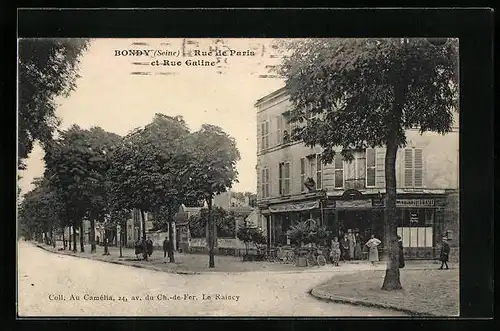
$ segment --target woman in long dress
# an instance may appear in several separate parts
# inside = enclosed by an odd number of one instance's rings
[[[356,245],[354,234],[350,231],[352,230],[348,230],[348,235],[347,235],[349,250],[349,259],[352,260],[354,259],[355,255],[354,256],[355,248],[355,243]]]
[[[379,261],[378,250],[378,246],[380,245],[381,241],[378,239],[372,234],[370,239],[365,245],[369,247],[369,260],[372,264],[374,267],[377,261]]]
[[[331,250],[330,255],[334,266],[339,266],[339,261],[341,253],[340,248],[340,244],[337,237],[333,237],[335,238],[331,241]]]

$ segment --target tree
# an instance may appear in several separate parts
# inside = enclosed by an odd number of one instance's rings
[[[224,132],[220,127],[204,124],[199,131],[193,133],[188,136],[184,145],[185,147],[190,149],[187,155],[190,158],[186,165],[186,171],[189,175],[189,181],[188,185],[191,191],[191,194],[206,201],[208,209],[208,221],[209,267],[214,269],[215,225],[212,215],[212,204],[214,196],[227,191],[237,179],[236,162],[241,158],[234,139]]]
[[[106,182],[106,175],[111,162],[108,155],[120,140],[118,135],[104,131],[100,128],[93,128],[87,131],[75,125],[66,130],[60,132],[60,137],[46,146],[46,153],[44,158],[46,166],[45,177],[49,179],[50,186],[60,194],[66,206],[66,210],[70,212],[69,216],[73,229],[73,240],[76,239],[75,227],[80,227],[80,250],[84,252],[83,229],[83,221],[85,217],[90,218],[92,224],[91,229],[93,233],[95,217],[104,215],[106,206],[105,192]],[[93,248],[95,252],[95,242]]]
[[[457,109],[458,73],[458,41],[453,39],[429,43],[428,39],[321,39],[296,41],[284,45],[285,54],[279,72],[284,78],[293,108],[290,115],[290,122],[299,124],[293,133],[293,139],[302,139],[307,146],[319,145],[323,148],[322,159],[323,163],[331,163],[338,149],[347,161],[352,160],[354,151],[372,147],[385,147],[385,245],[390,253],[382,290],[402,289],[399,274],[395,220],[396,204],[396,189],[395,162],[398,148],[406,145],[405,130],[417,127],[421,133],[432,131],[445,134],[452,129],[453,111]],[[309,118],[316,113],[321,118]]]
[[[60,39],[21,39],[18,44],[19,64],[18,68],[19,78],[18,131],[18,165],[20,169],[24,169],[23,159],[27,158],[33,147],[35,141],[40,141],[43,147],[52,140],[52,134],[60,123],[55,114],[56,105],[55,98],[59,96],[68,96],[74,89],[78,71],[79,57],[89,44],[88,39]]]
[[[170,262],[174,262],[173,245],[173,217],[183,200],[187,187],[188,180],[187,151],[183,145],[183,138],[190,133],[182,117],[172,117],[157,113],[152,122],[143,128],[139,128],[124,137],[121,145],[113,155],[113,165],[110,172],[111,180],[111,190],[117,204],[130,209],[136,208],[140,210],[143,224],[143,240],[146,241],[146,234],[144,212],[150,211],[168,223],[170,244],[169,251]],[[147,259],[147,254],[143,254],[144,259]]]

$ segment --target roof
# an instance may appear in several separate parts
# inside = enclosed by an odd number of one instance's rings
[[[256,101],[255,106],[255,107],[259,107],[262,104],[266,102],[270,101],[279,97],[286,93],[286,86],[283,87],[272,92],[264,96]]]

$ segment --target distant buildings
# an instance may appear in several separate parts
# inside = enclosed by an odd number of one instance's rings
[[[338,236],[350,230],[358,233],[366,240],[371,233],[383,239],[385,178],[384,168],[385,148],[368,149],[356,153],[353,162],[346,162],[339,153],[331,164],[323,165],[320,161],[321,147],[308,148],[303,143],[291,141],[289,136],[293,128],[287,121],[291,104],[285,89],[279,89],[258,100],[255,105],[257,109],[257,201],[260,212],[260,225],[265,229],[270,245],[285,244],[287,240],[285,233],[293,222],[310,218],[314,218]],[[449,235],[453,246],[458,246],[458,160],[459,148],[457,115],[454,131],[443,136],[436,133],[419,134],[418,130],[407,130],[408,145],[398,151],[396,168],[397,184],[397,231],[402,236],[406,254],[410,258],[433,258],[443,234]]]

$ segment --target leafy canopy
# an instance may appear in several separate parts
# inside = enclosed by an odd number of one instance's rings
[[[189,149],[188,154],[190,158],[186,165],[186,170],[189,174],[189,183],[191,190],[191,195],[208,200],[232,187],[233,182],[237,182],[238,173],[236,169],[236,164],[240,159],[240,154],[236,146],[235,140],[226,133],[219,127],[214,125],[204,124],[199,131],[193,133],[186,137],[185,142],[185,146]]]
[[[55,113],[57,105],[54,99],[59,96],[67,96],[75,87],[75,82],[78,76],[79,57],[87,47],[88,39],[21,39],[18,44],[19,64],[18,70],[19,84],[18,125],[18,147],[19,167],[23,169],[22,159],[26,159],[33,147],[34,142],[38,140],[44,146],[51,141],[53,132],[60,125]]]
[[[450,39],[443,43],[431,43],[426,39],[371,39],[311,39],[284,43],[283,65],[278,68],[279,73],[284,77],[293,107],[290,118],[291,122],[300,123],[292,136],[296,139],[302,139],[307,146],[321,145],[325,150],[322,156],[324,161],[331,162],[337,148],[341,148],[343,156],[347,159],[351,159],[353,150],[386,145],[391,136],[392,123],[397,126],[397,146],[406,145],[405,130],[411,128],[418,127],[420,132],[433,131],[444,134],[450,131],[453,119],[453,111],[457,108],[458,76],[458,40]],[[401,107],[401,113],[394,122],[395,108]],[[316,119],[311,115],[320,115]]]

